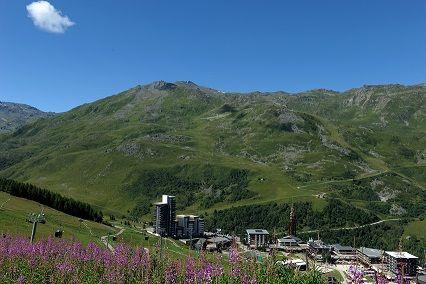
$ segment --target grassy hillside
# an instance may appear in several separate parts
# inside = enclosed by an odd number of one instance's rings
[[[17,235],[22,235],[30,237],[32,228],[32,224],[26,221],[29,213],[40,213],[42,209],[46,217],[46,223],[37,225],[36,239],[44,238],[53,235],[56,229],[60,228],[64,231],[63,238],[73,239],[77,239],[84,243],[93,242],[100,244],[100,236],[107,235],[111,228],[101,224],[89,221],[80,222],[78,218],[67,215],[63,213],[29,200],[12,196],[0,191],[0,205],[5,204],[0,211],[0,234],[5,233]]]
[[[425,86],[367,86],[342,93],[325,90],[317,90],[291,95],[281,92],[271,93],[225,94],[187,82],[168,83],[160,81],[144,86],[138,86],[122,93],[88,104],[83,105],[64,113],[29,124],[10,134],[0,136],[0,176],[32,183],[90,203],[107,212],[120,216],[132,212],[147,213],[151,202],[164,193],[175,194],[178,198],[179,210],[201,213],[228,208],[232,206],[277,202],[312,201],[314,207],[323,208],[327,202],[314,196],[323,191],[364,208],[369,208],[370,203],[379,204],[374,212],[382,216],[424,214],[425,146]]]

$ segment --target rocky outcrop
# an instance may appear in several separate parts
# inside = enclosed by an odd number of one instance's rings
[[[4,133],[11,132],[24,125],[30,122],[32,122],[40,118],[52,116],[55,114],[53,113],[47,113],[28,105],[15,103],[5,102],[0,102],[0,133]]]

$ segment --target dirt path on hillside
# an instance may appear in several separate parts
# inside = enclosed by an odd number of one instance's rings
[[[352,230],[367,227],[377,225],[385,222],[398,221],[402,219],[400,218],[395,218],[393,219],[388,219],[382,220],[367,224],[357,226],[349,227],[334,228],[328,229],[331,231],[350,230]],[[317,230],[312,230],[299,232],[302,233],[316,233],[320,231],[318,228]]]
[[[110,235],[103,236],[101,237],[101,241],[112,253],[115,250],[111,243],[110,243],[108,238],[111,236],[115,236],[116,237],[122,234],[125,230],[125,228],[117,226],[114,227],[120,229],[120,231],[118,233]]]

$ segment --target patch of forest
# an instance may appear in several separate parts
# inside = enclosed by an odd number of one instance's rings
[[[31,200],[50,207],[62,212],[76,217],[94,221],[97,222],[102,222],[103,218],[102,212],[95,209],[88,203],[78,201],[68,197],[65,197],[57,193],[36,186],[32,184],[19,182],[14,180],[8,179],[0,178],[0,190],[14,196]]]
[[[289,223],[291,204],[286,204],[268,203],[270,204],[240,206],[218,211],[216,210],[210,215],[205,216],[207,230],[213,230],[219,228],[228,233],[235,233],[239,235],[243,235],[246,229],[266,229],[270,231],[275,229],[277,233],[282,233],[286,234]],[[337,199],[329,199],[327,205],[320,211],[314,210],[311,202],[298,202],[293,204],[297,220],[297,230],[311,230],[329,228],[349,227],[359,225],[371,223],[380,220],[375,214],[343,202]]]

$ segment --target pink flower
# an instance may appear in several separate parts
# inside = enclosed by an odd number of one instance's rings
[[[58,264],[56,267],[61,273],[66,274],[73,272],[74,269],[71,264],[65,262],[65,263]]]
[[[17,283],[20,284],[26,284],[26,278],[22,275],[20,275],[17,280]]]

